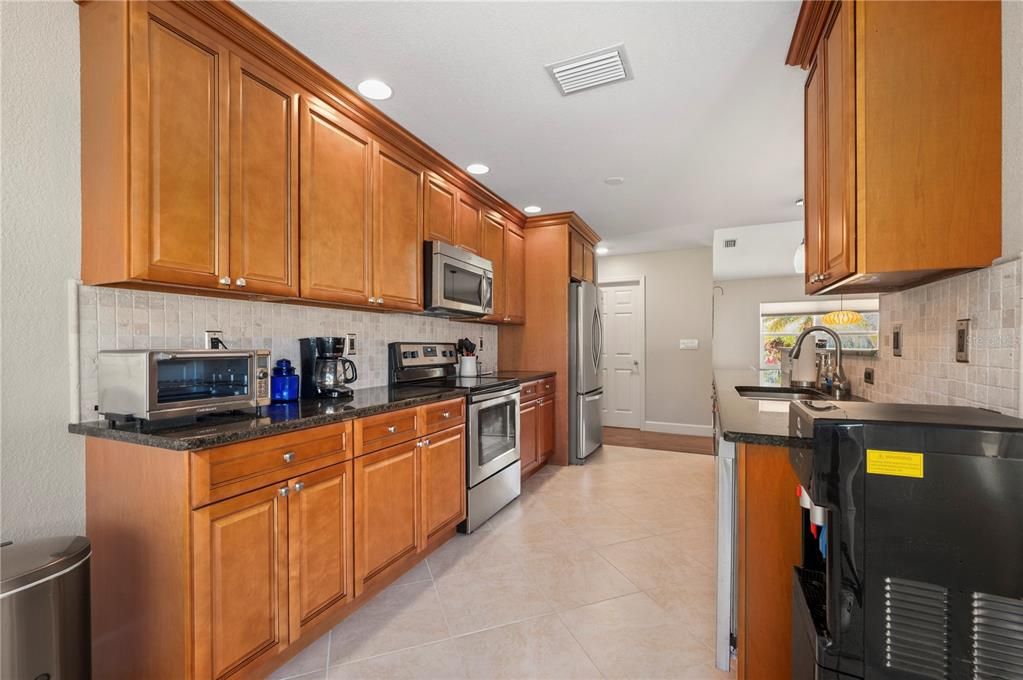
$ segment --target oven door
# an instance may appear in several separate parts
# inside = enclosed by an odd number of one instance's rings
[[[184,351],[175,352],[154,352],[150,354],[149,371],[148,418],[153,419],[176,417],[230,409],[252,407],[256,402],[255,391],[257,382],[254,378],[254,353],[221,351]]]
[[[520,459],[519,420],[520,387],[498,393],[470,396],[468,444],[468,465],[469,487],[475,486],[516,461]]]
[[[468,262],[442,254],[434,254],[432,266],[431,297],[431,311],[440,311],[458,313],[471,316],[480,316],[493,312],[493,276],[492,271]]]

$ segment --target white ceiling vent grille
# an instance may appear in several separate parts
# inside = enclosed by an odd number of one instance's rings
[[[733,248],[737,247],[737,239],[727,239],[723,241],[723,248]]]
[[[623,44],[618,44],[547,65],[546,68],[551,75],[562,94],[567,95],[619,81],[632,80],[632,74]]]

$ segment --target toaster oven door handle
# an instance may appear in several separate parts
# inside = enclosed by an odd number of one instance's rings
[[[155,361],[162,361],[178,359],[185,359],[230,358],[234,357],[237,358],[250,356],[250,352],[214,351],[209,352],[194,353],[176,353],[160,352],[153,355]]]

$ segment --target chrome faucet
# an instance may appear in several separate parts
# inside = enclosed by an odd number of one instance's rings
[[[792,359],[797,359],[800,355],[803,341],[809,335],[815,332],[822,332],[831,336],[835,343],[836,349],[836,366],[832,390],[836,399],[844,399],[851,396],[851,384],[845,375],[843,366],[841,338],[835,331],[830,328],[822,326],[811,326],[803,331],[796,339],[790,355]]]

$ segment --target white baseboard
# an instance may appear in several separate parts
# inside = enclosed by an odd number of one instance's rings
[[[655,421],[645,421],[641,429],[645,431],[684,435],[713,437],[713,426]]]

